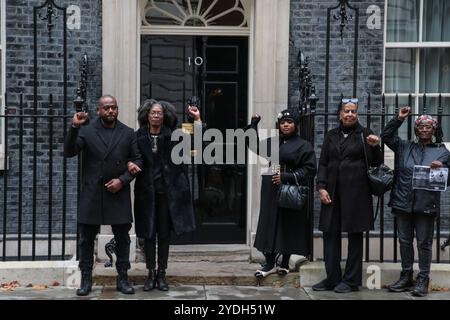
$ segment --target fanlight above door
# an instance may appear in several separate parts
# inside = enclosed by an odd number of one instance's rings
[[[248,28],[248,21],[250,0],[142,0],[141,4],[142,12],[142,26],[167,26],[200,27],[215,27],[215,26],[244,28]]]

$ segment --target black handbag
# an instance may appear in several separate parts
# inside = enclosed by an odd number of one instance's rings
[[[372,194],[379,197],[383,196],[385,193],[391,189],[393,184],[394,174],[393,170],[384,164],[382,164],[377,167],[369,167],[368,161],[363,134],[361,132],[361,137],[363,144],[364,155],[367,168],[367,173],[369,180],[370,189]]]
[[[309,187],[305,186],[301,186],[298,181],[296,173],[294,172],[295,184],[288,184],[290,183],[281,184],[278,193],[278,206],[282,208],[291,209],[299,211],[304,207],[307,201],[309,193]]]

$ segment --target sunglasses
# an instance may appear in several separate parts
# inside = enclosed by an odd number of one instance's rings
[[[348,103],[353,103],[357,104],[359,100],[356,98],[344,98],[340,101],[345,104]]]

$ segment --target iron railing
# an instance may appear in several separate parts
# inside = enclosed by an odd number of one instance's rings
[[[398,250],[397,223],[396,218],[389,215],[390,209],[386,204],[389,197],[389,191],[380,200],[379,214],[376,223],[376,230],[365,233],[365,261],[377,261],[381,262],[388,261],[399,262]],[[385,95],[381,95],[381,105],[373,106],[372,101],[372,97],[369,93],[366,103],[360,102],[359,120],[361,124],[371,129],[378,135],[382,132],[385,126],[390,119],[397,115],[399,108],[404,105],[399,104],[399,94],[395,95],[393,103],[387,105]],[[320,148],[324,137],[328,128],[324,130],[322,138],[316,136],[315,128],[318,123],[322,124],[331,122],[338,123],[337,116],[338,107],[334,112],[318,112],[315,107],[315,103],[308,105],[307,111],[303,113],[300,126],[301,126],[300,134],[306,139],[312,142],[316,141],[316,149]],[[441,224],[443,219],[450,228],[450,218],[445,208],[450,207],[450,196],[447,192],[442,194],[441,201],[441,213],[436,217],[435,237],[436,241],[435,246],[434,262],[443,262],[448,263],[450,260],[441,260],[442,251],[448,246],[450,233],[449,230],[443,230]],[[450,117],[450,113],[444,113],[443,99],[442,94],[438,95],[437,103],[431,111],[429,107],[429,97],[425,94],[421,96],[423,104],[406,120],[406,127],[400,135],[403,139],[410,140],[414,140],[413,119],[420,114],[427,114],[437,118],[440,125],[444,119]],[[320,203],[317,196],[311,196],[312,202],[309,207],[309,213],[312,237],[314,238],[315,224],[315,218],[318,217],[320,209]],[[386,257],[385,252],[389,249],[386,245],[386,239],[392,240],[392,257]],[[374,258],[371,252],[374,245],[379,248],[378,256]],[[413,94],[408,95],[408,105],[413,106]],[[378,238],[378,246],[370,239]],[[382,144],[383,159],[385,151],[384,145]],[[314,261],[314,253],[308,258]],[[441,238],[447,239],[441,244]],[[310,252],[314,252],[314,247],[312,247]],[[313,238],[311,243],[314,243]]]
[[[49,95],[46,105],[46,112],[35,112],[29,113],[22,95],[20,95],[20,104],[15,107],[9,106],[6,100],[5,112],[0,118],[4,124],[3,134],[5,143],[4,171],[0,173],[3,177],[3,194],[1,239],[2,243],[2,260],[41,260],[66,259],[73,256],[74,252],[67,252],[67,236],[71,240],[75,240],[76,226],[71,226],[71,233],[67,235],[67,215],[71,210],[73,217],[76,212],[76,200],[69,210],[67,202],[74,200],[68,199],[68,180],[74,184],[79,178],[79,174],[74,172],[75,178],[69,179],[67,174],[69,166],[66,159],[63,155],[63,139],[60,128],[66,128],[68,119],[73,116],[56,112],[53,100],[53,95]],[[38,240],[47,242],[47,250],[43,249],[42,244],[38,245]],[[23,141],[32,141],[32,147],[26,147]],[[61,250],[55,253],[54,248],[57,241]],[[24,180],[28,181],[28,185],[24,185]],[[23,254],[25,246],[28,252]],[[13,255],[13,247],[17,249]],[[44,137],[43,132],[48,133]]]

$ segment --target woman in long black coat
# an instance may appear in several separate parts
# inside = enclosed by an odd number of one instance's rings
[[[139,172],[134,188],[135,198],[134,207],[136,235],[145,240],[144,245],[146,264],[149,274],[144,286],[144,291],[149,291],[156,287],[160,290],[167,291],[168,287],[165,277],[169,253],[170,234],[173,230],[177,235],[186,232],[192,232],[195,228],[195,222],[191,194],[186,165],[175,165],[171,159],[172,149],[177,142],[171,140],[172,129],[176,128],[176,116],[174,107],[167,103],[158,102],[154,100],[146,100],[138,110],[138,118],[141,128],[136,132],[138,146],[142,156],[143,164],[142,168],[138,168],[129,162],[129,170],[133,173]],[[196,107],[191,113],[197,122],[201,124],[200,115]],[[158,270],[156,270],[156,238],[158,245]]]
[[[317,181],[317,187],[322,205],[319,224],[319,229],[323,232],[324,256],[327,278],[312,287],[315,291],[332,290],[341,293],[356,291],[361,284],[362,278],[363,232],[371,230],[373,226],[372,196],[367,175],[367,167],[364,152],[365,147],[370,166],[381,164],[381,150],[379,144],[379,138],[369,129],[363,127],[358,123],[357,108],[358,110],[357,99],[343,99],[340,112],[340,126],[329,131],[325,136],[319,161]],[[341,232],[348,232],[348,257],[344,275],[342,278],[340,265],[341,259]]]
[[[278,117],[279,129],[279,156],[280,172],[273,175],[262,175],[261,198],[260,211],[254,246],[265,255],[266,264],[254,274],[258,277],[263,277],[276,272],[281,275],[289,273],[289,261],[291,254],[308,255],[310,246],[310,232],[306,206],[300,211],[278,207],[277,198],[279,187],[281,183],[295,184],[295,174],[300,185],[306,185],[311,177],[312,179],[316,172],[316,158],[312,145],[298,136],[298,127],[299,116],[295,111],[287,109],[281,112]],[[260,116],[253,116],[251,126],[255,129]],[[276,267],[276,255],[282,255],[281,265]],[[270,148],[270,138],[267,142]]]

